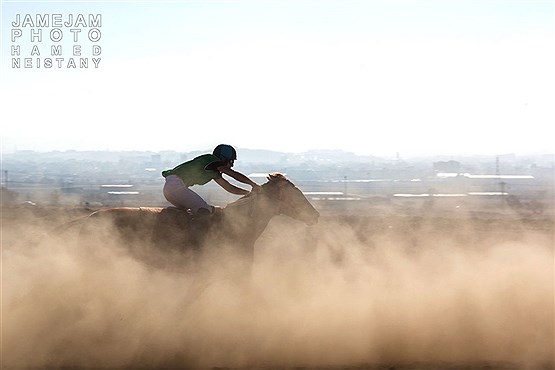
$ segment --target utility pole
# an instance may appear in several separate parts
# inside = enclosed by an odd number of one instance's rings
[[[8,189],[8,170],[4,170],[4,186],[7,191]]]
[[[502,206],[506,205],[505,204],[504,202],[505,198],[504,199],[505,193],[505,187],[506,183],[502,180],[500,172],[500,160],[499,156],[496,156],[496,170],[495,174],[497,179],[498,179],[500,188],[500,197]]]

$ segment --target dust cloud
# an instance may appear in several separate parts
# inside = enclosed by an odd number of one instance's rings
[[[202,269],[175,268],[179,256],[170,256],[172,268],[147,264],[148,252],[139,257],[107,238],[99,237],[85,247],[69,232],[51,236],[35,220],[3,223],[2,363],[4,368],[210,368],[217,367],[240,368],[340,367],[415,364],[453,366],[487,363],[491,366],[553,367],[554,329],[554,260],[552,231],[517,229],[512,237],[503,237],[503,227],[496,228],[498,234],[457,221],[455,227],[443,229],[422,222],[417,229],[402,222],[384,222],[379,230],[359,222],[340,222],[339,218],[327,217],[315,226],[309,227],[281,216],[273,220],[256,244],[254,264],[250,270],[242,263],[235,264],[231,252],[219,248],[208,254],[219,259],[202,261]]]

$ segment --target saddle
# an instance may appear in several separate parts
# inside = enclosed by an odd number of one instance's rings
[[[194,219],[194,215],[190,209],[186,210],[172,206],[161,209],[159,216],[159,220],[163,220],[165,222],[178,225],[182,224],[186,224],[190,222]]]

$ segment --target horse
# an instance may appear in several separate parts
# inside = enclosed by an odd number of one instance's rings
[[[239,253],[252,263],[254,256],[254,244],[274,216],[285,215],[309,225],[316,224],[320,215],[300,190],[282,174],[269,174],[266,184],[261,185],[260,190],[251,192],[223,208],[218,209],[211,215],[198,218],[185,211],[172,207],[122,207],[102,209],[94,212],[87,217],[81,231],[81,235],[96,239],[101,231],[100,225],[110,225],[109,237],[117,237],[129,246],[148,244],[151,249],[177,252],[178,253],[199,252],[207,245],[224,245]]]

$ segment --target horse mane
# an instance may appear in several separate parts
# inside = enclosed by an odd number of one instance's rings
[[[267,177],[268,181],[267,183],[262,186],[269,184],[276,184],[284,181],[289,183],[290,182],[283,174],[279,173],[272,173]]]
[[[274,191],[280,184],[284,184],[291,183],[283,174],[279,173],[272,173],[267,176],[268,181],[260,186],[263,190]],[[249,192],[249,193],[240,198],[233,202],[229,204],[225,207],[241,205],[252,200],[257,196],[257,192]]]

